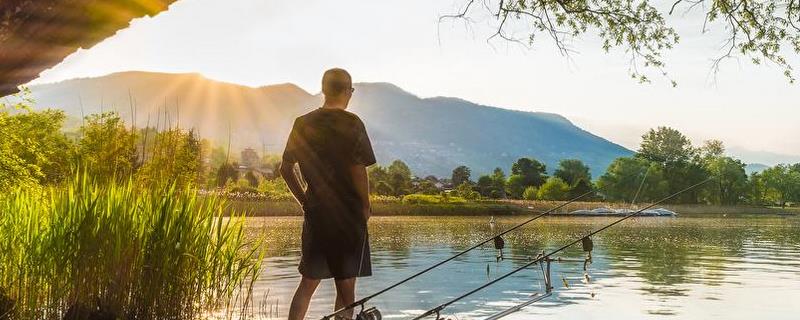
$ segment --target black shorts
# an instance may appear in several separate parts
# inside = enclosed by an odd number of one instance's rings
[[[372,276],[368,234],[365,226],[356,226],[345,235],[332,233],[320,228],[315,228],[306,218],[303,225],[302,240],[302,254],[298,270],[305,277],[315,279],[345,279],[357,277]]]

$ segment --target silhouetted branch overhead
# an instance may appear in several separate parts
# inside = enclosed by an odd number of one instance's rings
[[[643,82],[650,81],[644,69],[654,70],[667,77],[663,54],[674,47],[680,40],[678,33],[664,18],[678,11],[684,13],[694,10],[705,10],[702,33],[707,31],[708,24],[719,22],[724,28],[726,36],[719,56],[712,59],[712,68],[716,73],[722,60],[737,56],[749,57],[756,65],[768,60],[778,66],[789,81],[794,82],[792,66],[786,59],[786,54],[800,54],[800,0],[676,0],[660,3],[648,0],[483,0],[484,12],[497,20],[496,31],[488,40],[496,38],[533,45],[537,34],[544,33],[551,38],[562,55],[568,55],[573,51],[569,46],[570,40],[591,32],[600,38],[602,50],[609,51],[613,48],[620,48],[630,55],[631,76]],[[468,0],[458,13],[442,16],[442,18],[462,18],[467,19],[480,14],[480,7]],[[524,30],[525,37],[510,36],[511,21],[514,27]]]
[[[128,26],[132,19],[148,15],[154,15],[166,9],[174,0],[10,0],[2,0],[0,4],[0,97],[17,92],[17,86],[28,82],[37,77],[40,72],[60,62],[67,56],[80,48],[88,48]]]

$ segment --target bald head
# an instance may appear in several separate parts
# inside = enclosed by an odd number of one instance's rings
[[[322,91],[327,99],[335,99],[345,95],[349,95],[352,91],[352,80],[350,75],[346,70],[339,68],[334,68],[326,71],[323,76],[322,81]]]

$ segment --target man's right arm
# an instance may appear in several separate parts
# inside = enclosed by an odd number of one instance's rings
[[[301,207],[305,205],[306,201],[305,192],[302,187],[299,178],[295,173],[294,166],[298,161],[297,160],[296,150],[300,141],[300,137],[298,131],[301,126],[299,119],[296,119],[294,123],[291,131],[282,157],[282,161],[279,170],[282,177],[285,181],[292,194]]]
[[[305,205],[306,201],[305,191],[303,189],[297,176],[294,171],[294,163],[281,162],[280,171],[282,177],[285,181],[290,191],[298,203],[301,207]]]

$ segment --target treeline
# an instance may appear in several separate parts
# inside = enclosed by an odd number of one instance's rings
[[[451,177],[442,179],[432,176],[421,178],[414,177],[406,164],[398,159],[387,167],[376,166],[370,167],[371,192],[381,195],[401,196],[409,194],[437,194],[446,191],[450,194],[468,199],[488,198],[494,199],[565,200],[589,193],[585,200],[602,200],[616,202],[641,202],[656,201],[685,188],[710,178],[702,187],[691,190],[671,200],[671,203],[731,205],[743,204],[756,205],[783,205],[800,203],[800,163],[791,165],[779,165],[748,175],[746,171],[746,164],[740,160],[725,155],[725,148],[722,142],[715,140],[706,141],[702,146],[694,147],[686,136],[674,129],[660,126],[645,133],[640,147],[633,156],[615,159],[602,176],[593,181],[589,168],[580,159],[566,159],[561,161],[550,176],[545,164],[533,158],[521,158],[512,164],[508,175],[500,166],[490,174],[482,175],[473,181],[471,169],[466,166],[459,166],[452,171]]]
[[[131,180],[140,186],[151,187],[171,185],[178,189],[189,187],[230,194],[257,194],[268,199],[279,200],[292,199],[282,180],[274,174],[280,162],[280,156],[265,154],[246,166],[239,164],[227,148],[216,146],[206,139],[199,138],[196,132],[178,127],[167,112],[149,120],[146,128],[139,128],[128,125],[114,112],[89,115],[81,119],[77,129],[65,129],[66,116],[62,110],[31,111],[32,101],[23,93],[19,103],[12,105],[0,104],[0,191],[16,188],[37,189],[43,186],[62,184],[77,176],[84,176],[98,182],[127,182]]]
[[[565,159],[549,174],[545,164],[531,157],[520,158],[512,164],[508,173],[498,166],[492,173],[473,178],[470,168],[463,166],[456,167],[449,178],[416,177],[404,162],[397,160],[387,166],[376,165],[369,168],[371,193],[378,195],[400,197],[410,194],[438,195],[444,193],[466,199],[519,199],[564,200],[589,192],[588,200],[601,200],[617,202],[654,201],[706,179],[714,178],[708,183],[672,199],[672,203],[734,205],[739,204],[784,206],[800,203],[800,164],[774,166],[759,173],[746,174],[744,162],[725,155],[723,142],[711,140],[696,148],[682,133],[670,128],[661,127],[647,132],[634,156],[617,158],[598,179],[593,179],[587,166],[580,159]],[[291,198],[285,185],[274,173],[280,162],[279,156],[262,156],[246,167],[233,161],[229,150],[213,145],[193,132],[172,125],[167,114],[155,120],[155,125],[144,128],[128,127],[115,112],[86,116],[77,131],[64,133],[65,114],[58,110],[31,111],[28,107],[32,101],[24,100],[14,106],[0,105],[0,188],[6,190],[15,186],[30,187],[59,183],[81,170],[98,180],[133,180],[144,185],[173,184],[226,192],[259,194],[269,199],[282,200]]]
[[[124,182],[131,180],[141,185],[174,184],[178,189],[187,186],[201,186],[208,183],[210,177],[214,177],[207,155],[211,155],[211,145],[208,141],[199,139],[194,131],[178,128],[167,121],[165,117],[152,122],[156,125],[143,128],[128,127],[116,112],[89,115],[83,118],[77,130],[65,131],[65,113],[59,110],[34,111],[30,109],[31,100],[24,99],[14,105],[0,104],[0,189],[7,190],[16,187],[31,188],[62,183],[80,174],[99,182]]]

